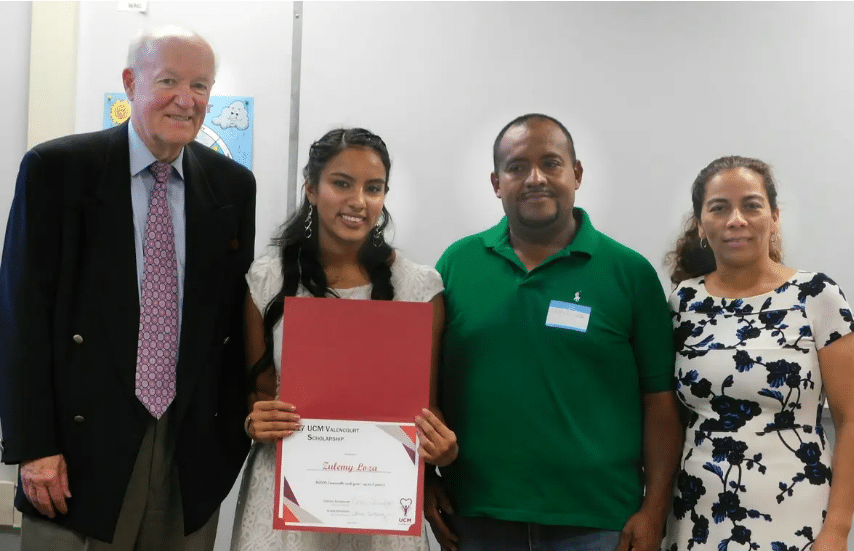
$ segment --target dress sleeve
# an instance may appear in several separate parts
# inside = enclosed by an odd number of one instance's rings
[[[395,300],[415,302],[428,302],[444,290],[441,277],[435,269],[429,266],[417,264],[401,256],[392,266],[392,280],[395,287]]]
[[[281,272],[281,260],[276,256],[267,255],[258,258],[252,264],[246,276],[249,291],[254,303],[262,315],[270,301],[276,296],[280,289],[282,284],[283,276]]]
[[[668,304],[675,327],[676,322],[680,317],[682,313],[687,312],[690,305],[695,302],[700,284],[701,278],[693,278],[680,282],[677,286],[670,294],[668,300]]]
[[[419,302],[428,302],[444,290],[442,279],[438,272],[432,267],[424,265],[419,265],[415,275],[416,275],[418,282],[417,288],[418,292],[417,297],[414,299]]]
[[[679,312],[680,298],[679,292],[682,287],[682,282],[678,286],[671,291],[668,297],[668,306],[672,316]]]
[[[812,327],[813,336],[817,349],[821,349],[838,339],[854,331],[854,320],[850,306],[838,285],[826,275],[819,273],[808,283],[809,287],[802,288],[802,292],[807,293],[808,297],[805,303],[806,313]],[[821,290],[815,295],[810,294],[816,289]]]

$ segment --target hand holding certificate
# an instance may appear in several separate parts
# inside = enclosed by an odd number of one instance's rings
[[[282,400],[294,403],[298,407],[300,427],[279,445],[274,528],[287,529],[420,535],[423,465],[418,455],[419,437],[414,421],[429,401],[432,308],[430,304],[378,301],[321,300],[289,297],[285,301],[283,357],[281,375]],[[437,430],[434,423],[422,423],[421,431]]]

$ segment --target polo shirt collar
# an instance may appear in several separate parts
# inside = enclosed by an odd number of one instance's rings
[[[578,230],[573,241],[560,251],[553,255],[551,259],[578,253],[591,257],[598,246],[600,238],[599,233],[593,226],[586,211],[576,206],[572,211],[581,218]],[[509,241],[509,223],[505,215],[497,225],[483,233],[483,242],[486,247],[500,253],[508,251],[515,256]]]

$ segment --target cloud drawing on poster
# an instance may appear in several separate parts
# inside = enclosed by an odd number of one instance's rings
[[[227,107],[223,108],[220,115],[213,118],[212,123],[224,129],[234,127],[240,130],[246,130],[249,125],[249,115],[245,105],[242,101],[236,101]]]

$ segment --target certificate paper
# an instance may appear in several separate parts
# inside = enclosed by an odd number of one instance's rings
[[[276,515],[277,528],[291,528],[348,531],[420,535],[420,527],[413,533],[420,515],[416,515],[419,487],[416,428],[413,423],[400,424],[379,422],[302,419],[303,428],[283,441],[281,465],[277,488],[280,498]]]
[[[280,398],[295,405],[303,428],[279,443],[273,525],[275,529],[410,535],[421,535],[423,463],[417,453],[418,445],[414,419],[429,402],[432,331],[432,304],[424,303],[287,297],[284,310]]]

